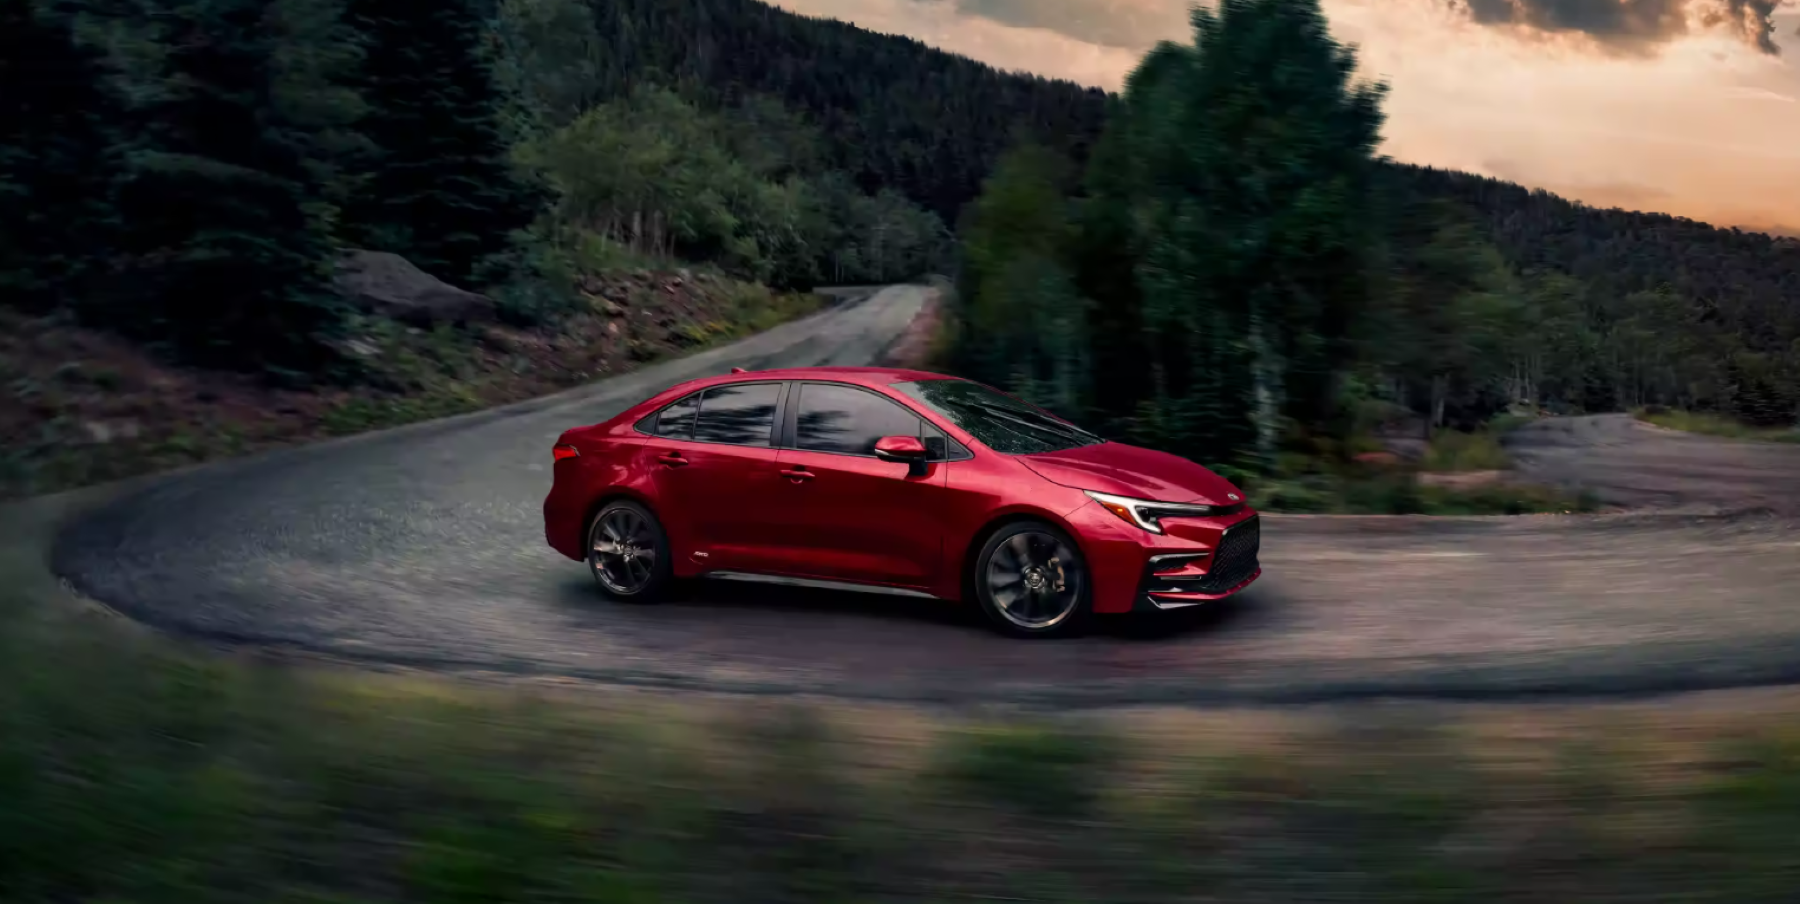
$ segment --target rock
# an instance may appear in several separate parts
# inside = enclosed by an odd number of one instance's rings
[[[364,311],[418,326],[493,320],[496,315],[496,303],[489,297],[454,287],[426,273],[396,254],[352,249],[339,260],[334,280],[339,292]]]
[[[103,444],[118,440],[135,440],[142,433],[138,420],[126,418],[109,421],[87,421],[83,423],[83,428],[92,442]]]
[[[370,358],[380,354],[380,348],[367,340],[354,338],[344,341],[343,346],[344,351],[357,357]]]
[[[1418,475],[1419,485],[1459,489],[1469,489],[1501,483],[1506,477],[1507,471],[1469,471],[1467,472],[1426,472]]]
[[[1418,461],[1423,459],[1428,450],[1428,445],[1423,439],[1391,436],[1377,438],[1387,452],[1396,456],[1405,461]]]

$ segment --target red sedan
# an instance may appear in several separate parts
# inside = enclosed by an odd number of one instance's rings
[[[714,577],[885,591],[977,603],[998,629],[1025,637],[1072,632],[1092,614],[1181,609],[1236,594],[1259,577],[1259,521],[1236,487],[1207,468],[1171,454],[1104,440],[1017,398],[971,381],[918,371],[877,368],[801,368],[714,376],[677,385],[600,424],[567,430],[554,446],[554,484],[543,505],[547,540],[561,554],[587,563],[601,590],[614,599],[652,600],[681,578]]]

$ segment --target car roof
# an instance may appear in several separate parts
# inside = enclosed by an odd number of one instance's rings
[[[821,366],[749,371],[725,374],[693,380],[684,385],[696,388],[733,382],[771,380],[825,380],[869,386],[880,386],[916,380],[961,379],[942,374],[914,369],[874,367],[847,367]]]

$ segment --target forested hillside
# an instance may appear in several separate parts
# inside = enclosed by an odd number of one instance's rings
[[[1332,39],[1316,0],[1225,0],[1198,18],[1192,43],[1162,45],[1142,62],[1088,160],[1027,143],[1004,156],[964,222],[957,368],[1013,389],[1105,431],[1256,473],[1274,469],[1282,456],[1345,455],[1376,421],[1408,409],[1430,425],[1473,427],[1514,406],[1604,412],[1657,404],[1716,411],[1755,425],[1792,426],[1800,421],[1800,242],[1708,226],[1664,215],[1597,210],[1498,181],[1392,163],[1376,156],[1385,89],[1357,77],[1355,54]]]
[[[844,168],[816,122],[774,95],[744,87],[700,92],[677,66],[655,67],[666,34],[628,27],[625,9],[565,0],[180,0],[13,0],[1,12],[0,71],[7,86],[0,140],[0,287],[7,307],[37,316],[52,314],[132,339],[176,362],[258,373],[289,385],[363,380],[349,346],[362,313],[338,285],[347,251],[394,253],[442,281],[489,294],[512,323],[545,323],[585,308],[580,285],[593,274],[694,262],[783,289],[907,279],[948,266],[951,235],[942,220],[877,174]]]
[[[1508,183],[1374,159],[1366,177],[1379,185],[1357,229],[1380,231],[1392,278],[1375,289],[1397,326],[1378,333],[1387,356],[1410,359],[1366,374],[1374,392],[1431,414],[1467,421],[1514,399],[1588,411],[1660,403],[1720,410],[1761,423],[1792,423],[1800,406],[1800,284],[1800,242],[1717,228],[1665,215],[1597,210]],[[566,24],[537,45],[565,54],[530,91],[566,117],[597,98],[616,97],[648,79],[675,87],[696,104],[728,107],[744,96],[770,97],[817,127],[822,142],[806,152],[870,191],[897,190],[955,223],[1008,148],[1043,147],[1063,170],[1057,189],[1079,202],[1097,193],[1079,177],[1120,99],[1073,84],[1002,72],[903,39],[777,11],[755,0],[592,0],[601,22],[593,37],[577,41],[564,19],[587,23],[565,0],[509,0],[516,16]],[[1118,317],[1134,305],[1109,296],[1134,280],[1131,268],[1101,268],[1083,278],[1097,317]],[[1515,319],[1469,331],[1441,322],[1449,309],[1470,305],[1471,286],[1514,300],[1490,313]],[[1079,367],[1106,374],[1142,352],[1129,344],[1112,352],[1086,344]],[[1148,389],[1110,386],[1105,418],[1130,420]],[[1020,302],[1047,318],[1056,287],[1038,285]],[[1496,358],[1491,346],[1499,334],[1542,340]],[[996,380],[1030,364],[990,343],[986,355],[1008,358],[1005,373],[977,368]],[[1107,323],[1082,319],[1062,326],[1070,335],[1104,335]],[[1461,259],[1454,280],[1444,272],[1446,255]],[[1036,342],[1054,342],[1052,327],[1039,323]],[[760,132],[792,148],[780,128]]]
[[[1800,244],[1655,215],[1593,210],[1505,183],[1387,163],[1365,146],[1379,123],[1378,96],[1340,106],[1346,87],[1277,98],[1286,123],[1348,145],[1304,164],[1333,208],[1303,245],[1242,260],[1254,272],[1151,285],[1172,263],[1206,269],[1224,258],[1166,244],[1209,216],[1190,242],[1236,243],[1246,229],[1306,230],[1245,208],[1216,182],[1167,210],[1143,204],[1168,187],[1271,170],[1286,149],[1248,141],[1255,124],[1207,123],[1224,89],[1184,70],[1244,54],[1249,69],[1269,63],[1222,36],[1216,52],[1159,50],[1123,96],[992,68],[901,39],[744,0],[41,0],[4,5],[0,73],[8,87],[0,129],[0,286],[10,307],[118,333],[174,360],[251,371],[293,384],[361,379],[346,344],[358,315],[332,281],[346,250],[392,251],[446,281],[491,295],[510,322],[548,324],[588,308],[582,289],[596,274],[696,262],[778,287],[893,280],[960,268],[966,345],[985,355],[957,365],[1044,397],[1095,423],[1176,446],[1237,431],[1201,409],[1287,410],[1251,431],[1323,432],[1361,400],[1390,400],[1441,420],[1470,421],[1516,400],[1593,410],[1656,402],[1716,410],[1761,423],[1791,423],[1800,404]],[[1269,333],[1245,329],[1212,349],[1150,349],[1143,328],[1184,331],[1268,292],[1297,320]],[[1141,365],[1157,360],[1215,362],[1187,377]]]
[[[1367,176],[1381,185],[1360,229],[1381,229],[1396,279],[1378,289],[1398,323],[1412,332],[1403,352],[1398,331],[1381,331],[1390,356],[1409,357],[1419,376],[1394,366],[1369,376],[1375,392],[1449,419],[1477,418],[1513,398],[1591,412],[1656,402],[1715,409],[1763,423],[1793,423],[1800,404],[1794,342],[1800,338],[1800,244],[1656,214],[1595,209],[1495,180],[1377,160]],[[1109,119],[1109,97],[1095,89],[1026,76],[1010,76],[912,41],[776,11],[754,0],[596,0],[608,64],[592,74],[585,92],[572,92],[566,79],[541,90],[577,107],[580,98],[614,94],[655,75],[701,104],[728,104],[742,94],[771,95],[822,129],[820,156],[867,189],[894,188],[956,222],[1007,149],[1026,144],[1043,148],[1066,169],[1057,190],[1081,201],[1094,195],[1079,175]],[[1524,301],[1504,307],[1518,321],[1482,329],[1539,338],[1535,348],[1496,358],[1466,346],[1492,340],[1438,322],[1449,308],[1468,305],[1471,285]],[[1131,275],[1129,267],[1088,277],[1102,283],[1081,296],[1110,318],[1133,305],[1101,299]],[[1085,347],[1079,367],[1114,374],[1142,351]],[[1129,420],[1148,389],[1126,386],[1107,393],[1109,420]],[[984,355],[1008,358],[1008,371],[976,370],[998,380],[1027,364],[990,341]],[[1083,320],[1063,324],[1072,336],[1105,334],[1105,325]],[[1463,259],[1454,285],[1442,285],[1445,255]],[[1399,296],[1418,291],[1418,312],[1404,313]],[[1045,343],[1057,332],[1018,317]],[[564,0],[514,0],[544,10]],[[1023,303],[1041,316],[1054,304]]]

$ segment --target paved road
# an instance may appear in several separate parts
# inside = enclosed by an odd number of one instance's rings
[[[547,449],[563,427],[604,419],[663,384],[726,368],[869,362],[920,308],[924,291],[901,286],[741,344],[516,408],[215,466],[162,480],[70,527],[55,546],[54,566],[84,592],[146,622],[203,638],[412,666],[702,688],[1064,706],[1156,702],[1307,701],[1376,694],[1469,698],[1686,689],[1800,679],[1800,533],[1779,517],[1662,516],[1496,519],[1344,519],[1270,516],[1266,528],[1266,578],[1235,604],[1179,619],[1109,621],[1090,637],[1037,644],[994,637],[959,607],[890,597],[721,586],[657,606],[616,605],[598,597],[584,568],[544,548],[539,506],[548,484]],[[1627,421],[1601,420],[1540,425],[1518,439],[1517,452],[1556,479],[1600,483],[1605,494],[1670,486],[1673,502],[1731,507],[1748,496],[1800,493],[1800,448],[1776,452],[1641,431]],[[1730,485],[1657,477],[1668,469],[1725,474]]]
[[[1666,429],[1640,422],[1625,413],[1579,417],[1557,418],[1527,424],[1508,438],[1509,451],[1538,480],[1591,487],[1607,502],[1632,507],[1741,510],[1764,509],[1800,517],[1800,444],[1728,441]]]

